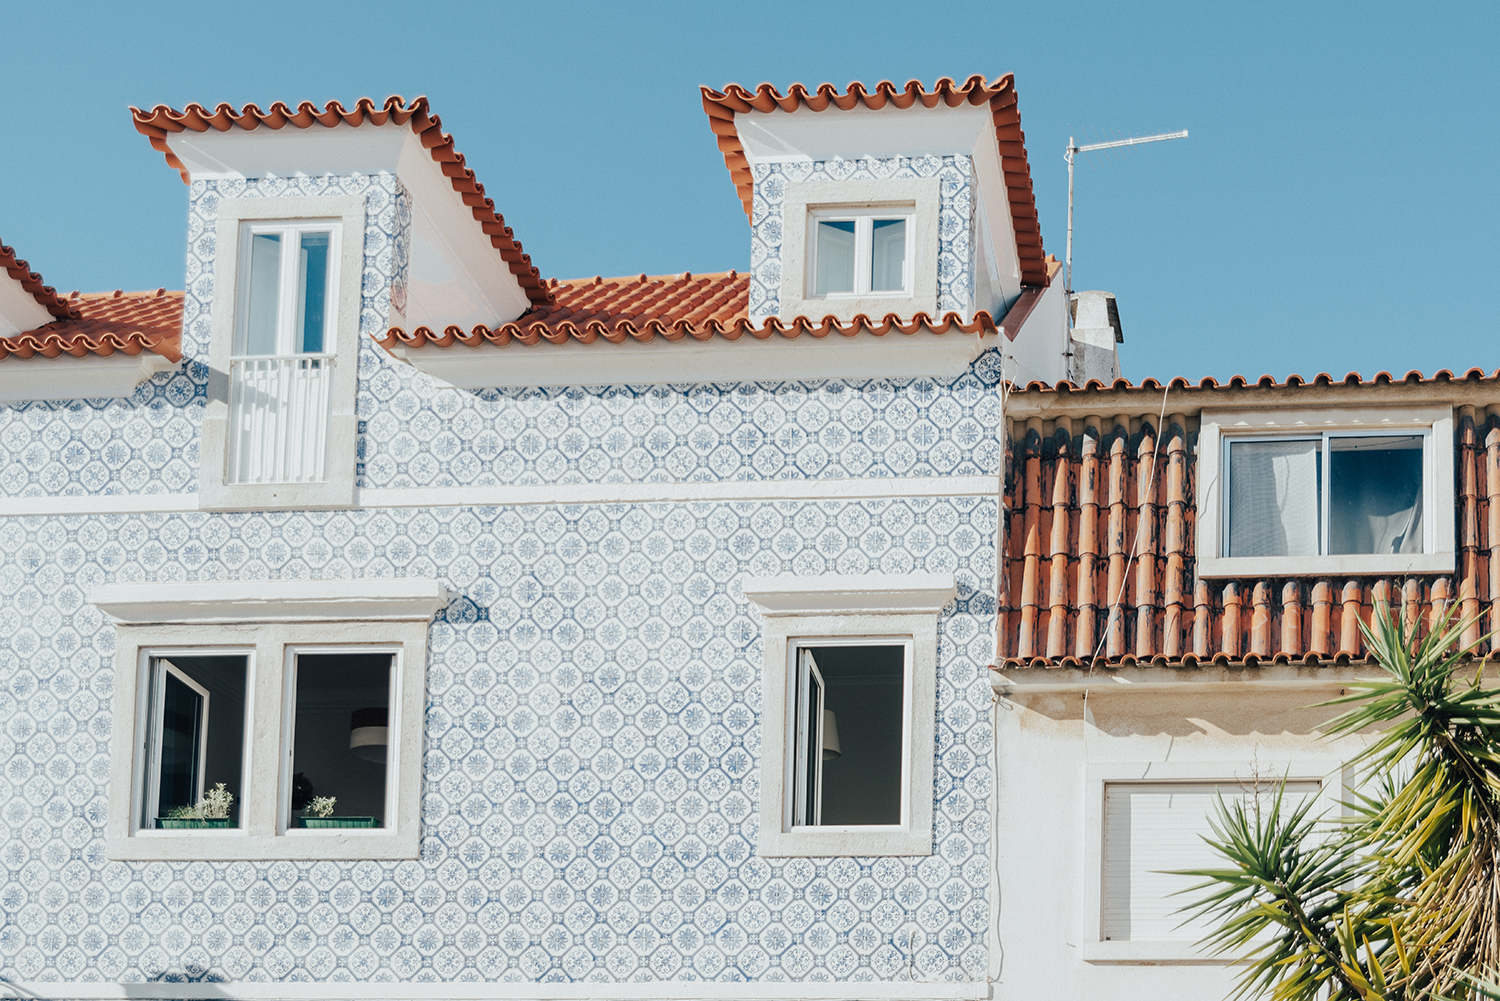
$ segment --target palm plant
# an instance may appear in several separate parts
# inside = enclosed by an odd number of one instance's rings
[[[1461,644],[1465,626],[1449,609],[1423,633],[1379,605],[1372,626],[1360,623],[1367,647],[1387,676],[1352,684],[1350,694],[1322,705],[1351,705],[1325,728],[1329,738],[1373,731],[1373,741],[1348,763],[1364,790],[1346,805],[1351,816],[1323,825],[1310,813],[1312,802],[1293,808],[1275,795],[1219,802],[1209,843],[1224,859],[1227,867],[1184,872],[1204,880],[1182,893],[1198,895],[1182,912],[1206,918],[1217,927],[1201,943],[1210,954],[1235,958],[1243,964],[1234,998],[1268,997],[1280,1001],[1431,1001],[1500,997],[1500,990],[1480,978],[1500,965],[1500,690],[1482,686],[1482,659],[1473,656],[1480,642]],[[1472,681],[1459,677],[1473,667]]]

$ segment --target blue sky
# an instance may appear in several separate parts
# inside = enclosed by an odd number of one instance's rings
[[[0,234],[60,289],[182,288],[187,189],[131,125],[127,105],[318,100],[425,93],[545,276],[569,277],[745,268],[750,250],[746,222],[702,112],[697,85],[898,80],[1014,73],[1047,249],[1061,257],[1066,235],[1065,143],[1189,129],[1191,138],[1122,153],[1085,155],[1078,172],[1074,287],[1108,289],[1119,297],[1130,378],[1500,368],[1500,59],[1500,8],[1493,4],[1255,4],[794,2],[589,4],[535,3],[6,4],[0,51],[10,94],[0,105]]]

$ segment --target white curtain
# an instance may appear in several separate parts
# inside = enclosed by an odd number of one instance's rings
[[[1319,440],[1285,441],[1231,443],[1229,469],[1229,557],[1298,556],[1318,554],[1319,498],[1318,494]]]

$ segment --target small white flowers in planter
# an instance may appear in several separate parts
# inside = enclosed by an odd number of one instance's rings
[[[324,796],[317,796],[310,801],[307,807],[307,812],[320,818],[327,818],[332,816],[336,802],[336,797]]]

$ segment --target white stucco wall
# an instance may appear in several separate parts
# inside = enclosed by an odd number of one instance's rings
[[[1234,971],[1218,962],[1124,963],[1085,959],[1085,937],[1098,938],[1099,915],[1089,909],[1088,881],[1098,882],[1101,874],[1090,866],[1087,845],[1090,823],[1098,824],[1097,810],[1091,818],[1087,800],[1099,792],[1088,776],[1126,762],[1141,766],[1142,777],[1163,766],[1235,780],[1281,775],[1287,761],[1344,761],[1361,745],[1358,738],[1327,742],[1315,732],[1337,710],[1303,708],[1337,695],[1340,689],[1276,689],[1239,685],[1232,691],[1115,693],[1092,691],[1086,703],[1081,693],[1008,695],[1000,703],[997,728],[998,857],[993,972],[999,970],[994,996],[1005,1001],[1094,997],[1122,1001],[1226,997],[1234,986]]]

